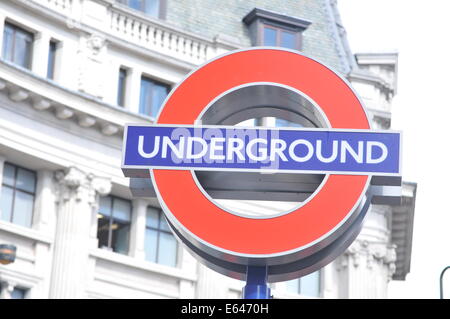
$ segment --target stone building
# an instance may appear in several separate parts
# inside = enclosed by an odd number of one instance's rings
[[[391,101],[396,91],[397,53],[370,53],[353,55],[346,40],[345,30],[340,20],[335,0],[239,0],[219,1],[197,0],[4,0],[0,5],[0,242],[17,245],[17,259],[12,265],[0,265],[0,298],[238,298],[244,283],[212,272],[187,253],[172,235],[154,198],[133,198],[120,168],[123,127],[125,123],[148,123],[153,121],[163,101],[173,86],[197,66],[218,55],[237,49],[260,45],[280,46],[300,51],[328,65],[350,81],[365,103],[375,128],[386,129],[390,127]],[[319,271],[297,280],[272,284],[274,298],[386,298],[389,280],[403,280],[409,271],[416,184],[403,182],[403,205],[373,205],[360,235],[343,255]],[[245,211],[283,209],[284,205],[261,201],[227,201],[227,205]],[[276,119],[266,119],[273,125],[293,125]]]

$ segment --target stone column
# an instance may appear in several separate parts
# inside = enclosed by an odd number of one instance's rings
[[[228,297],[228,286],[226,280],[224,276],[210,269],[204,265],[198,262],[198,272],[197,270],[198,278],[196,288],[196,298],[213,299],[223,299]]]
[[[45,78],[47,77],[48,59],[50,39],[50,35],[45,32],[40,32],[34,36],[33,46],[32,53],[33,51],[32,58],[32,71],[36,74],[40,76]]]
[[[49,233],[53,229],[54,225],[55,205],[54,182],[53,178],[54,176],[54,172],[49,170],[41,170],[37,172],[36,196],[35,200],[33,222],[33,228],[40,231],[45,233]]]
[[[88,276],[87,272],[92,214],[95,214],[99,195],[108,194],[111,188],[111,183],[109,179],[94,176],[86,173],[75,167],[70,167],[64,171],[60,171],[54,174],[59,186],[57,196],[58,206],[52,271],[50,293],[50,298],[62,298],[66,299],[81,298],[85,297],[84,292]]]
[[[3,173],[5,161],[6,160],[5,157],[3,157],[0,153],[0,194],[1,196],[1,191],[3,179]],[[0,212],[0,217],[1,215],[1,210]]]
[[[178,254],[180,261],[180,266],[183,272],[192,274],[195,279],[198,266],[198,261],[189,253],[185,250],[179,242],[178,247]],[[179,292],[180,292],[179,298],[184,299],[191,299],[196,297],[196,283],[194,280],[184,279],[180,279],[180,288]]]
[[[36,195],[34,205],[34,209],[33,224],[32,228],[39,232],[53,237],[55,232],[56,214],[56,205],[54,175],[54,171],[48,170],[38,170],[37,174]],[[52,245],[47,242],[37,241],[35,244],[35,270],[37,274],[45,278],[50,278],[52,266]],[[38,285],[39,288],[34,288],[32,292],[40,296],[48,297],[49,293],[50,283],[48,279]]]
[[[132,216],[130,236],[130,256],[140,260],[145,260],[145,242],[146,220],[146,215],[148,202],[146,200],[137,198],[138,199],[133,199],[132,206],[133,207]]]
[[[391,206],[381,205],[371,205],[364,222],[364,226],[356,240],[350,246],[334,263],[339,274],[338,294],[338,298],[387,298],[387,286],[395,271],[395,247],[390,240],[389,218],[391,218],[392,210]]]
[[[0,153],[0,198],[2,193],[2,192],[3,174],[5,161],[6,159]],[[2,220],[2,216],[1,205],[0,208],[0,220]]]
[[[136,68],[132,68],[134,69],[129,69],[126,81],[127,93],[125,96],[125,108],[133,112],[139,113],[140,94],[141,86],[141,82],[142,72]]]

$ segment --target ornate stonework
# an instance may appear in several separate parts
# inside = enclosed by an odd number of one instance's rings
[[[111,187],[111,183],[110,179],[96,176],[85,172],[77,167],[71,166],[64,170],[59,171],[55,173],[55,178],[58,183],[58,204],[57,229],[55,234],[53,263],[52,274],[53,281],[50,297],[71,298],[82,298],[84,295],[84,287],[86,278],[84,272],[87,266],[90,241],[91,222],[96,214],[100,194],[104,195],[110,192]],[[70,279],[66,275],[68,270],[71,274]]]
[[[102,76],[106,74],[107,56],[107,49],[106,40],[103,36],[96,34],[92,34],[80,38],[78,54],[80,63],[79,68],[79,73],[78,84],[80,91],[84,92],[99,98],[103,98],[104,97]]]
[[[369,269],[373,269],[376,264],[387,267],[388,271],[388,280],[391,280],[395,270],[395,262],[396,258],[395,245],[383,243],[373,242],[366,240],[361,240],[357,239],[352,244],[342,256],[338,259],[338,270],[343,270],[350,266],[357,268],[361,265],[365,265]]]
[[[104,37],[96,34],[92,34],[87,40],[86,42],[86,46],[88,50],[88,55],[92,58],[96,57],[100,54],[101,50],[105,47],[106,41]]]
[[[60,186],[59,189],[59,196],[60,200],[69,200],[71,196],[75,196],[76,200],[87,200],[90,205],[95,205],[97,201],[96,195],[105,195],[109,193],[111,189],[111,179],[104,177],[99,177],[85,172],[76,167],[73,166],[55,173],[55,178]]]

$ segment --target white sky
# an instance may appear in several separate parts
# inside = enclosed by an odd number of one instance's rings
[[[341,17],[346,28],[351,49],[354,53],[395,50],[399,52],[398,93],[393,102],[393,111],[392,128],[403,130],[403,180],[418,182],[414,227],[411,270],[405,281],[395,281],[390,284],[389,293],[390,298],[439,298],[439,276],[442,269],[450,263],[450,193],[447,188],[450,184],[450,172],[446,166],[450,164],[449,138],[450,104],[448,96],[450,92],[450,17],[450,0],[430,0],[425,2],[417,0],[338,0]],[[444,296],[450,298],[450,269],[446,274],[444,284]]]

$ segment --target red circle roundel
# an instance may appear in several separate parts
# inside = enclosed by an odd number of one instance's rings
[[[369,183],[368,175],[328,175],[317,194],[300,208],[284,215],[266,218],[249,218],[230,213],[217,206],[205,196],[198,186],[191,171],[152,169],[153,182],[161,204],[172,227],[196,247],[215,257],[238,263],[250,263],[252,259],[263,260],[267,265],[293,261],[311,254],[329,244],[350,226],[358,213],[357,207],[364,195]],[[281,49],[269,48],[258,48],[234,52],[215,59],[195,70],[180,84],[173,91],[166,101],[157,120],[157,124],[194,124],[206,107],[216,98],[230,89],[251,83],[267,82],[291,87],[303,93],[316,102],[326,116],[332,128],[359,129],[369,129],[370,125],[362,104],[345,80],[319,62],[295,52]]]

